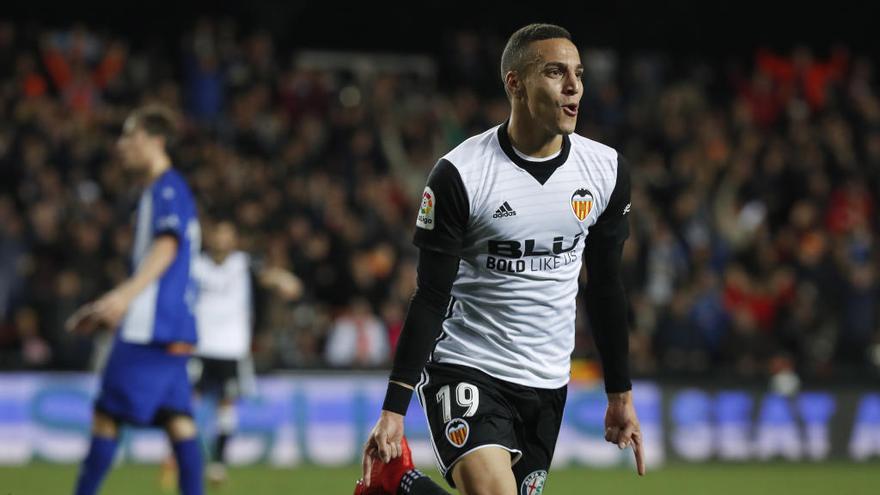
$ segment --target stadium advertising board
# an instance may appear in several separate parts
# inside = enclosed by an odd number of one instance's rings
[[[666,435],[666,451],[669,458],[690,461],[745,461],[779,459],[797,461],[819,461],[831,459],[849,459],[859,461],[880,457],[880,392],[848,390],[834,392],[823,390],[804,391],[792,397],[785,397],[777,394],[735,389],[702,390],[693,388],[675,389],[666,387],[664,391],[664,431]]]
[[[708,390],[663,388],[654,383],[636,383],[636,399],[646,443],[646,458],[649,468],[661,466],[668,458],[695,461],[735,461],[769,459],[810,460],[843,459],[863,460],[880,457],[880,393],[815,391],[788,398],[746,390]],[[331,466],[358,463],[361,444],[377,416],[385,389],[384,377],[333,375],[281,376],[261,377],[257,395],[244,401],[240,410],[240,433],[231,442],[229,454],[234,464],[268,463],[279,466],[309,464]],[[6,374],[0,378],[0,465],[17,465],[34,461],[70,463],[79,461],[87,449],[91,402],[97,382],[91,375],[51,374]],[[631,452],[610,448],[603,440],[602,423],[606,401],[601,389],[590,385],[572,383],[554,465],[608,467],[633,463]],[[127,431],[120,454],[129,462],[147,463],[160,462],[169,450],[165,439],[159,430],[139,429]],[[405,425],[417,464],[434,464],[421,408],[414,403]],[[213,409],[207,401],[198,402],[197,419],[203,429],[211,429]]]

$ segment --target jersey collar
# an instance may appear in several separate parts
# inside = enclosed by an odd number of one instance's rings
[[[503,123],[498,129],[497,135],[499,143],[504,153],[514,164],[523,169],[531,175],[543,186],[556,169],[565,163],[569,155],[571,145],[569,135],[563,135],[562,149],[558,156],[550,160],[534,162],[521,158],[514,150],[507,131],[509,120]]]

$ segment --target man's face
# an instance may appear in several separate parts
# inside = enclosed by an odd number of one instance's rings
[[[216,253],[224,257],[236,249],[237,249],[237,233],[235,227],[231,223],[225,222],[221,222],[215,227],[211,241],[211,249]]]
[[[561,38],[532,42],[529,46],[531,60],[526,67],[521,77],[524,93],[525,101],[532,119],[552,134],[571,134],[575,129],[579,105],[583,90],[582,78],[583,68],[578,50],[570,40]]]
[[[124,123],[122,132],[117,141],[117,149],[124,168],[132,170],[141,170],[147,168],[149,162],[148,158],[157,145],[157,138],[148,134],[142,127],[138,125],[135,119],[129,118]]]

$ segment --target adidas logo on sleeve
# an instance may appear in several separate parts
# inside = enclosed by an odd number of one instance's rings
[[[493,218],[498,218],[514,216],[516,215],[516,211],[511,207],[506,200],[500,207],[498,207],[493,215]]]

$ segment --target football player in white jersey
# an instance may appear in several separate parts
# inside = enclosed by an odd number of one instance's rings
[[[642,437],[631,394],[628,360],[627,304],[620,273],[621,251],[628,232],[630,181],[627,163],[614,149],[574,134],[583,88],[581,59],[568,31],[555,25],[531,24],[512,34],[501,58],[501,77],[512,108],[508,121],[466,141],[440,159],[428,179],[417,218],[414,242],[419,248],[418,287],[412,299],[397,349],[381,416],[364,446],[364,479],[358,482],[355,494],[439,494],[448,493],[413,467],[403,432],[403,418],[415,390],[426,414],[437,464],[448,483],[462,493],[506,495],[542,492],[561,423],[574,344],[576,298],[582,262],[587,267],[588,285],[584,295],[604,373],[608,404],[605,420],[605,439],[622,449],[632,445],[639,474],[644,474]]]
[[[220,483],[226,480],[226,447],[238,424],[236,402],[244,394],[251,393],[255,389],[253,363],[250,356],[252,331],[255,325],[254,289],[258,286],[268,289],[286,301],[295,301],[302,293],[302,284],[298,277],[288,271],[279,269],[267,269],[257,272],[249,254],[238,249],[238,233],[234,224],[228,221],[220,221],[215,224],[206,240],[207,250],[198,257],[194,269],[194,274],[199,286],[199,298],[196,305],[196,319],[199,338],[196,354],[201,371],[195,388],[204,396],[217,400],[215,438],[206,474],[211,483]]]
[[[240,397],[254,392],[255,380],[251,350],[251,334],[256,325],[255,291],[257,287],[268,290],[286,302],[298,300],[303,291],[301,280],[289,271],[276,267],[257,270],[249,254],[239,249],[238,230],[232,222],[223,220],[213,224],[205,237],[206,250],[196,258],[193,270],[199,294],[195,307],[196,324],[199,338],[191,368],[197,378],[195,387],[202,398],[216,404],[215,412],[214,437],[210,442],[210,461],[206,467],[206,477],[215,486],[227,481],[227,447],[238,426],[237,402]],[[161,486],[169,492],[176,468],[172,457],[163,464],[160,480]]]
[[[253,316],[251,271],[249,255],[237,249],[237,234],[234,225],[228,222],[218,222],[206,237],[206,251],[196,259],[194,274],[199,286],[199,298],[196,305],[196,318],[199,341],[193,362],[200,373],[195,389],[205,398],[216,400],[215,438],[212,443],[211,458],[206,470],[207,478],[214,483],[220,483],[226,480],[225,453],[228,441],[238,427],[236,402],[253,373],[249,358]]]

